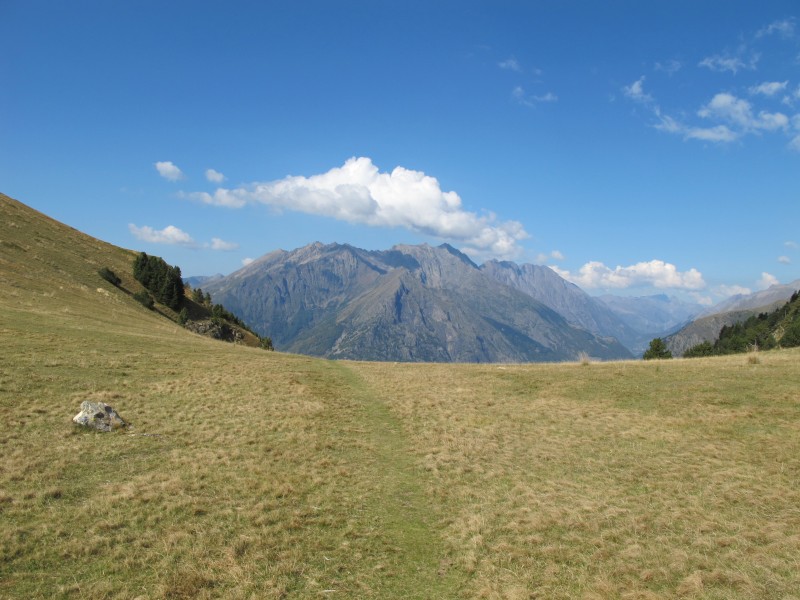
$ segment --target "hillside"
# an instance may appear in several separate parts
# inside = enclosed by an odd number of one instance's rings
[[[292,251],[273,251],[227,277],[211,280],[203,287],[258,331],[269,332],[277,349],[331,358],[392,361],[477,362],[517,362],[572,361],[582,352],[599,359],[630,358],[631,354],[616,339],[595,335],[568,322],[564,317],[528,294],[500,282],[484,273],[467,257],[450,246],[397,246],[388,251],[367,251],[346,245],[317,243]]]
[[[767,289],[750,294],[741,294],[733,296],[701,313],[697,318],[680,329],[665,338],[665,343],[674,356],[682,356],[685,351],[692,347],[704,342],[714,342],[718,337],[721,329],[725,326],[730,326],[743,321],[754,315],[762,313],[769,313],[784,305],[796,291],[800,289],[800,279],[788,284],[778,284],[771,286]]]
[[[329,361],[221,343],[191,334],[96,279],[100,264],[124,273],[133,253],[97,241],[0,195],[0,531],[0,598],[361,598],[370,599],[549,598],[791,598],[799,588],[800,437],[796,382],[800,379],[800,350],[764,352],[756,365],[739,356],[689,360],[519,365],[406,364]],[[83,399],[107,401],[134,425],[132,430],[100,435],[77,430],[70,420]]]
[[[678,331],[668,336],[664,340],[667,347],[675,356],[682,356],[685,351],[698,344],[705,342],[712,342],[716,340],[722,328],[741,322],[752,316],[761,312],[770,312],[786,302],[779,301],[770,305],[752,309],[745,309],[714,313],[696,319]]]
[[[753,313],[763,312],[770,307],[775,307],[788,301],[794,292],[800,289],[800,280],[796,280],[787,284],[775,284],[766,289],[748,294],[737,294],[709,308],[701,313],[699,317],[735,311],[753,311]]]

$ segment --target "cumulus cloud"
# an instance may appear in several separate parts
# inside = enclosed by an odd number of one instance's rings
[[[562,277],[582,287],[591,289],[626,288],[644,286],[652,286],[658,288],[664,288],[690,290],[697,290],[705,288],[706,284],[700,272],[693,268],[684,272],[679,272],[675,265],[659,260],[653,260],[648,262],[641,262],[628,267],[618,266],[612,269],[600,262],[595,261],[589,262],[582,266],[578,272],[574,273],[554,267],[550,267]]]
[[[175,245],[190,246],[194,246],[195,242],[189,234],[174,226],[170,225],[161,230],[157,230],[147,226],[138,227],[132,223],[128,226],[130,232],[138,239],[150,243]]]
[[[209,168],[205,171],[205,175],[206,179],[210,182],[217,183],[222,183],[226,178],[223,173],[219,172],[214,169]]]
[[[781,113],[770,113],[763,111],[759,112],[757,116],[753,114],[752,106],[749,102],[728,93],[717,93],[708,104],[700,109],[697,114],[701,117],[725,121],[739,128],[745,132],[755,132],[759,130],[772,131],[787,128],[789,124],[789,118]]]
[[[791,259],[787,256],[783,255],[778,257],[778,262],[782,264],[787,264],[785,265],[791,264]]]
[[[517,257],[521,250],[519,242],[529,236],[518,221],[499,221],[493,213],[479,214],[465,210],[457,192],[442,190],[437,179],[422,172],[397,166],[392,172],[380,172],[368,157],[349,158],[341,167],[335,167],[324,173],[310,176],[290,176],[276,181],[260,182],[233,189],[218,188],[212,195],[201,191],[182,195],[186,198],[210,204],[235,208],[251,204],[263,204],[278,210],[288,210],[328,217],[347,222],[377,227],[400,227],[463,245],[463,251],[503,258]]]
[[[797,249],[800,248],[800,244],[796,242],[792,241],[787,241],[783,243],[785,247],[793,249]]]
[[[779,280],[771,274],[766,272],[762,272],[762,276],[757,283],[757,289],[766,289],[774,285],[779,284]]]
[[[653,126],[659,130],[683,136],[684,138],[717,143],[729,143],[735,141],[748,134],[759,134],[763,132],[789,131],[793,123],[787,115],[779,112],[760,111],[756,115],[750,102],[728,93],[718,93],[695,113],[701,118],[722,123],[705,127],[689,125],[661,112],[657,104],[651,107],[658,121]],[[800,150],[800,134],[790,143],[790,147]]]
[[[154,165],[160,176],[170,181],[176,181],[184,179],[184,175],[180,168],[170,161],[159,161],[154,163]]]
[[[244,266],[246,266],[254,262],[254,259],[249,257],[247,257],[242,259],[241,264]]]
[[[686,139],[691,139],[719,143],[728,143],[737,139],[740,135],[725,125],[720,125],[709,127],[690,126],[662,112],[660,107],[655,102],[653,96],[644,91],[644,75],[628,86],[623,87],[623,94],[632,100],[648,106],[658,121],[653,125],[655,129],[682,136]]]
[[[781,82],[764,82],[756,86],[752,86],[749,88],[749,92],[754,95],[759,94],[771,97],[780,92],[785,91],[788,85],[788,80]]]
[[[219,238],[213,237],[210,245],[210,249],[218,251],[231,251],[235,250],[239,248],[239,244],[232,242],[227,242]]]

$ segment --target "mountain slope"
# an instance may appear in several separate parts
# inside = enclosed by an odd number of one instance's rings
[[[637,348],[645,341],[641,333],[632,328],[602,302],[592,297],[575,285],[565,280],[551,269],[544,266],[528,264],[519,265],[512,262],[491,260],[481,266],[482,271],[497,281],[515,288],[529,295],[559,313],[569,321],[597,335],[616,338],[629,349]]]
[[[745,311],[764,312],[766,307],[773,306],[777,303],[786,303],[794,292],[800,289],[800,280],[796,280],[790,283],[772,285],[767,289],[748,294],[737,294],[717,304],[702,312],[699,317],[734,311]]]
[[[694,346],[703,342],[715,342],[723,326],[730,326],[743,321],[754,315],[762,313],[770,313],[786,303],[795,291],[800,290],[800,279],[788,284],[779,284],[771,286],[767,289],[750,294],[741,294],[733,296],[702,312],[696,319],[665,338],[666,345],[675,356],[682,356],[685,351]]]
[[[694,346],[703,342],[715,342],[723,326],[729,326],[744,321],[754,315],[764,312],[770,312],[786,303],[782,301],[778,301],[769,305],[753,309],[734,310],[712,314],[698,318],[664,339],[667,348],[677,357],[682,356],[685,351]]]
[[[397,246],[388,251],[367,251],[345,245],[316,243],[290,252],[275,251],[223,279],[207,283],[207,291],[258,330],[268,331],[278,349],[336,358],[405,361],[512,362],[574,360],[580,352],[604,359],[631,357],[628,351],[615,340],[600,337],[567,322],[562,316],[525,293],[498,282],[481,271],[468,257],[449,246]]]

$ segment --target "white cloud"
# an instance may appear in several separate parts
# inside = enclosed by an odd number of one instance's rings
[[[800,244],[796,242],[792,241],[787,241],[783,243],[785,247],[793,249],[797,249],[800,248]]]
[[[664,63],[656,62],[655,65],[655,71],[661,71],[666,72],[670,77],[677,72],[682,68],[682,63],[676,60],[672,59]]]
[[[548,254],[549,253],[539,253],[536,257],[534,262],[538,264],[544,264],[551,260],[559,261],[564,260],[564,256],[559,250],[554,250]]]
[[[219,172],[214,169],[209,168],[205,171],[205,175],[206,179],[210,182],[217,183],[222,183],[226,178],[223,173]]]
[[[246,266],[254,262],[254,259],[249,257],[247,257],[242,259],[241,264],[244,266]]]
[[[227,242],[219,238],[213,237],[210,246],[211,250],[222,251],[231,251],[235,250],[239,248],[239,244],[232,242]]]
[[[779,280],[774,276],[766,272],[762,272],[762,276],[758,281],[756,285],[758,289],[766,289],[773,285],[779,284]]]
[[[770,113],[763,111],[759,112],[758,116],[754,116],[751,104],[747,101],[728,93],[717,93],[709,103],[698,111],[698,116],[709,119],[726,121],[746,133],[752,133],[760,130],[773,131],[780,129],[786,129],[789,125],[789,118],[782,113]]]
[[[244,190],[231,190],[223,188],[218,188],[213,195],[206,192],[179,192],[178,197],[211,205],[220,206],[231,208],[240,208],[244,206],[248,203],[248,199]]]
[[[547,92],[546,94],[539,96],[533,96],[534,100],[538,102],[555,102],[558,100],[558,96],[551,92]]]
[[[784,91],[788,85],[788,80],[781,82],[764,82],[756,86],[752,86],[749,88],[749,92],[754,95],[759,94],[771,97],[780,92]]]
[[[521,72],[521,68],[518,62],[515,58],[512,57],[498,63],[498,65],[501,69],[514,71],[517,72]]]
[[[796,151],[800,152],[800,135],[796,135],[789,143],[789,148],[795,151]]]
[[[156,230],[151,227],[147,226],[138,227],[132,223],[128,225],[129,230],[136,238],[149,243],[190,246],[194,246],[195,243],[191,236],[177,227],[170,225],[161,230]]]
[[[753,120],[751,106],[747,101],[739,99],[732,95],[727,93],[717,93],[707,105],[698,111],[698,115],[705,118],[715,118],[724,119],[742,126],[746,126]]]
[[[755,70],[758,62],[760,58],[760,54],[753,54],[747,62],[738,56],[726,56],[716,55],[703,59],[698,65],[709,69],[716,72],[722,72],[729,71],[735,74],[740,70]]]
[[[727,143],[735,141],[740,136],[724,125],[720,125],[710,128],[690,127],[684,128],[683,133],[686,139],[693,139],[721,143]]]
[[[180,168],[170,161],[159,161],[154,163],[155,168],[162,177],[170,181],[177,181],[183,179],[184,175]]]
[[[752,293],[751,289],[743,286],[735,285],[727,286],[729,285],[721,285],[716,287],[714,291],[718,296],[727,298],[728,297],[739,295],[748,295]]]
[[[701,305],[706,306],[710,306],[714,304],[714,299],[710,296],[706,295],[696,292],[689,292],[689,296],[693,298],[695,302]]]
[[[638,102],[648,103],[653,101],[652,96],[644,92],[643,83],[644,85],[645,76],[641,76],[638,80],[627,86],[624,86],[622,90],[626,96]]]
[[[247,204],[264,204],[279,210],[288,210],[328,217],[343,221],[377,227],[400,227],[464,245],[464,251],[504,258],[517,257],[521,250],[518,242],[529,237],[521,223],[514,221],[498,221],[494,213],[478,214],[464,210],[457,192],[441,190],[438,180],[421,172],[397,166],[391,173],[380,172],[368,157],[349,158],[344,165],[313,176],[290,176],[276,181],[260,182],[233,189],[217,189],[214,194],[200,193],[182,194],[188,198],[210,204],[232,207],[241,207]]]
[[[558,100],[558,96],[551,92],[541,95],[528,95],[523,87],[517,85],[512,91],[512,98],[522,105],[532,107],[538,103],[555,102]]]
[[[778,262],[782,264],[786,264],[787,265],[792,263],[791,259],[787,256],[783,255],[778,257]]]
[[[794,36],[795,22],[794,18],[787,19],[776,21],[761,29],[756,33],[756,37],[758,38],[774,34],[778,34],[785,38],[788,38]]]
[[[700,272],[693,268],[685,272],[679,272],[675,266],[660,260],[654,260],[647,262],[642,262],[626,267],[618,266],[612,269],[600,262],[595,261],[589,262],[582,266],[577,274],[554,267],[550,267],[562,277],[584,288],[625,288],[643,286],[653,286],[657,288],[665,288],[691,290],[697,290],[705,288],[706,284]]]

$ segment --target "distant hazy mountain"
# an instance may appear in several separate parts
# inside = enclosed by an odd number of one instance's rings
[[[800,290],[800,279],[788,284],[782,284],[774,285],[766,290],[744,295],[736,295],[704,311],[696,319],[665,339],[666,345],[675,356],[680,356],[691,347],[706,341],[713,342],[718,338],[721,328],[726,325],[731,325],[745,320],[755,314],[771,312],[786,303],[795,291]]]
[[[366,251],[346,245],[317,243],[292,251],[273,251],[225,278],[205,282],[202,288],[263,335],[270,335],[277,349],[334,358],[406,361],[518,362],[575,360],[581,352],[600,359],[628,358],[632,355],[616,339],[599,336],[572,324],[560,314],[528,294],[504,284],[486,274],[465,255],[450,246],[396,246],[388,251]]]
[[[601,301],[619,318],[631,328],[639,333],[638,344],[635,348],[631,348],[637,355],[642,353],[651,339],[658,337],[665,337],[679,329],[690,321],[703,310],[702,305],[684,301],[674,297],[661,294],[641,297],[628,297],[609,295],[598,296],[597,299]]]
[[[209,283],[224,277],[224,275],[220,273],[214,275],[208,276],[198,276],[184,277],[183,279],[184,283],[188,284],[193,288],[201,287]]]
[[[571,322],[595,334],[607,337],[615,337],[629,349],[633,349],[643,343],[642,332],[636,330],[619,317],[603,302],[589,295],[576,285],[567,281],[547,266],[527,264],[519,265],[513,262],[492,260],[483,264],[480,269],[495,280],[515,288],[531,296],[557,312]]]
[[[709,308],[701,313],[700,317],[709,315],[736,311],[760,309],[778,302],[784,303],[788,301],[794,292],[800,289],[800,280],[796,280],[788,284],[778,284],[770,286],[768,289],[745,295],[743,294],[735,295]]]

